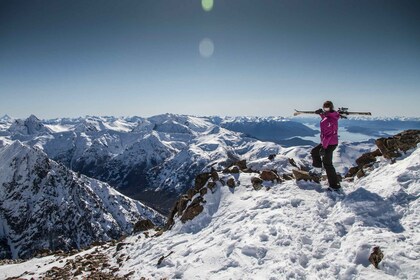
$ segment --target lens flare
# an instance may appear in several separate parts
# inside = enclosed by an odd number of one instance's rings
[[[203,10],[207,12],[209,12],[213,9],[214,1],[212,0],[202,0],[201,2]]]
[[[199,52],[202,57],[207,58],[211,57],[213,55],[214,51],[214,44],[212,40],[208,38],[205,38],[201,40],[199,44]]]

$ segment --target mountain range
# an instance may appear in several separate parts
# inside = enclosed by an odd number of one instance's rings
[[[35,258],[25,262],[0,266],[0,278],[43,279],[69,279],[80,278],[103,279],[345,279],[416,279],[420,272],[418,264],[420,257],[418,249],[419,235],[418,231],[419,225],[420,130],[412,130],[394,136],[361,143],[342,143],[337,150],[342,165],[350,164],[358,169],[357,175],[346,175],[342,182],[343,191],[337,193],[328,191],[326,181],[317,182],[292,179],[289,175],[295,170],[305,168],[308,163],[307,155],[311,146],[282,148],[276,153],[267,155],[249,154],[253,159],[240,161],[228,168],[218,167],[197,175],[187,192],[181,196],[172,210],[164,230],[159,226],[133,234],[117,242],[109,242],[84,251],[67,254],[57,253],[41,258]],[[378,247],[383,255],[376,269],[371,260]],[[23,145],[12,142],[9,146]]]
[[[167,215],[180,196],[193,186],[197,174],[214,170],[222,170],[240,160],[254,161],[274,155],[293,159],[301,166],[310,166],[309,144],[314,142],[305,138],[309,137],[316,138],[318,133],[316,125],[317,119],[305,118],[206,117],[165,114],[148,118],[134,117],[124,118],[104,117],[62,118],[42,121],[33,115],[23,120],[6,116],[0,119],[0,142],[2,161],[0,173],[2,227],[0,231],[1,257],[26,258],[45,248],[54,250],[86,247],[93,242],[115,239],[132,232],[134,224],[140,220],[147,219],[158,225],[162,225],[164,220],[161,214]],[[371,151],[375,145],[372,137],[368,136],[361,141],[342,141],[336,152],[335,162],[340,173],[345,174],[360,154]],[[396,122],[401,127],[420,128],[417,120],[375,120],[355,119],[352,126],[374,127],[371,122],[379,122],[384,132],[397,130]],[[346,127],[351,125],[353,120],[346,120]]]

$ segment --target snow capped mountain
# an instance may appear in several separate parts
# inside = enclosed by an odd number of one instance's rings
[[[14,134],[27,135],[33,135],[46,134],[51,132],[36,116],[32,115],[30,117],[25,120],[15,120],[15,122],[11,125],[9,129],[8,129],[10,133]]]
[[[105,241],[111,239],[116,239],[125,234],[131,233],[134,224],[141,219],[149,219],[158,224],[164,220],[159,214],[140,203],[132,200],[122,195],[105,183],[79,175],[60,164],[49,159],[43,151],[35,147],[30,147],[18,141],[2,140],[0,144],[0,238],[1,242],[0,257],[25,258],[30,257],[42,249],[61,250],[68,250],[74,248],[83,248],[95,241]]]
[[[213,167],[226,166],[240,159],[249,160],[274,154],[280,154],[287,150],[284,146],[289,147],[311,145],[319,141],[315,125],[308,126],[298,118],[288,119],[276,117],[259,118],[251,117],[222,118],[218,117],[199,117],[170,114],[165,114],[146,118],[135,117],[127,118],[103,117],[88,116],[84,118],[47,120],[41,121],[34,116],[24,120],[18,120],[5,131],[1,132],[9,139],[19,140],[30,146],[41,148],[52,159],[77,172],[108,183],[123,193],[167,213],[178,196],[186,191],[192,183],[196,175]],[[359,150],[358,145],[347,144],[352,147],[351,157],[348,152],[340,152],[342,163],[339,170],[345,173],[358,154],[367,150],[369,145]],[[366,122],[372,131],[374,126],[373,122],[358,120],[344,120],[353,126],[363,126]],[[384,128],[388,122],[390,129],[396,129],[397,120],[381,121],[380,127]],[[417,126],[419,122],[412,121],[400,121],[400,127]],[[342,131],[343,140],[349,139],[353,135],[361,134]],[[351,151],[350,147],[342,151]],[[365,140],[370,139],[364,135]]]
[[[326,191],[323,181],[321,185],[311,182],[261,179],[264,171],[274,170],[278,175],[290,173],[294,169],[293,161],[298,165],[305,164],[306,159],[302,155],[309,152],[309,147],[289,148],[282,150],[282,154],[269,158],[257,156],[246,163],[247,168],[241,167],[239,173],[218,172],[199,184],[194,193],[187,192],[187,196],[191,196],[181,208],[175,208],[174,223],[170,230],[163,232],[150,231],[128,237],[116,246],[100,246],[73,256],[65,257],[55,256],[32,260],[22,264],[0,266],[0,278],[15,276],[26,277],[42,277],[46,275],[73,275],[77,272],[80,277],[100,275],[91,266],[85,265],[83,259],[90,260],[99,258],[108,264],[99,272],[130,279],[163,279],[377,279],[416,279],[420,272],[418,264],[420,255],[417,249],[419,242],[420,148],[419,144],[414,148],[406,151],[405,155],[393,161],[379,156],[364,177],[342,182],[344,194]],[[385,255],[377,270],[368,261],[373,246],[379,246]],[[339,154],[351,153],[352,146],[344,143]],[[210,143],[213,151],[218,150]],[[232,187],[226,185],[233,181]]]
[[[31,146],[39,147],[52,159],[61,163],[75,171],[108,183],[130,197],[141,200],[166,213],[179,195],[187,190],[196,175],[213,165],[228,164],[242,157],[248,157],[246,153],[262,153],[266,150],[276,153],[282,148],[272,143],[264,144],[256,140],[222,128],[205,118],[170,114],[166,114],[144,119],[140,118],[122,119],[107,117],[90,117],[72,120],[66,119],[60,119],[47,121],[43,125],[34,115],[24,121],[18,121],[8,130],[10,139],[18,139]],[[259,149],[264,145],[266,149]]]

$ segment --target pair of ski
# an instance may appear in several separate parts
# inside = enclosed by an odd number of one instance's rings
[[[349,113],[348,108],[340,108],[336,111],[339,113],[341,118],[347,118],[348,115],[361,115],[370,116],[372,115],[371,112],[350,112]],[[295,110],[294,115],[295,116],[297,116],[303,114],[318,114],[314,111],[305,111]]]

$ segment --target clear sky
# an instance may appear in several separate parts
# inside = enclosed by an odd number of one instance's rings
[[[317,109],[327,98],[339,106],[349,107],[353,110],[368,110],[378,116],[420,116],[420,1],[292,0],[215,0],[213,5],[203,5],[201,0],[114,0],[96,0],[0,1],[0,115],[8,114],[14,117],[25,117],[34,114],[41,118],[70,117],[89,115],[146,116],[164,113],[175,113],[201,115],[227,115],[290,116],[294,109]]]

